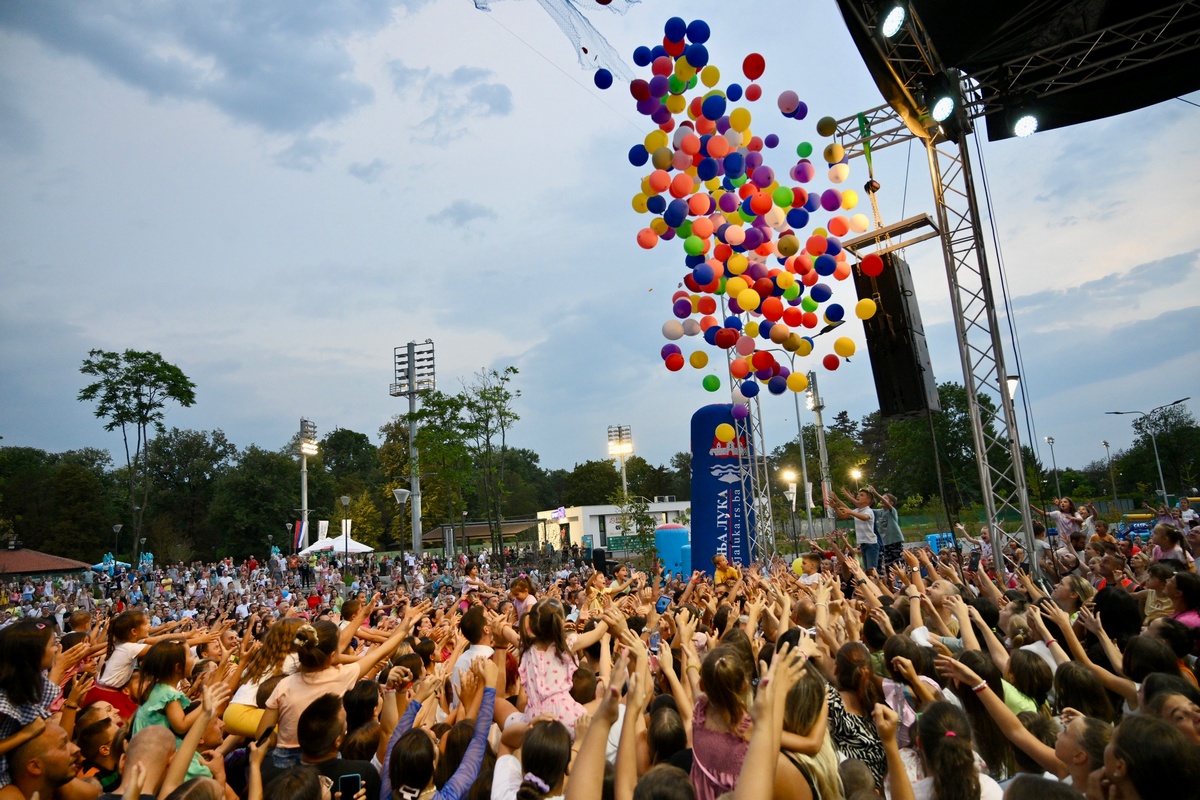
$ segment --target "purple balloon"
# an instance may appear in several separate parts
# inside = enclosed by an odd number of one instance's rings
[[[730,123],[727,114],[716,121],[716,129],[719,134],[724,135],[730,128]]]
[[[763,235],[757,228],[750,226],[745,229],[745,239],[742,246],[747,250],[753,250],[760,246],[763,242]]]
[[[651,97],[644,100],[637,101],[636,108],[640,114],[648,116],[658,109],[661,105],[660,101],[657,98]]]
[[[727,309],[730,314],[738,314],[742,313],[742,309],[735,299],[727,296]]]
[[[731,213],[735,211],[740,203],[736,192],[727,192],[722,194],[719,200],[719,206],[722,211],[726,213]]]
[[[670,228],[660,236],[661,240],[667,241],[671,240],[676,237],[676,233],[674,228]]]
[[[774,174],[772,169],[764,165],[754,169],[751,179],[754,184],[760,188],[765,188],[771,185],[774,180]]]
[[[790,369],[784,366],[780,365],[778,368],[778,376],[786,379],[791,373]]]
[[[748,174],[759,167],[763,165],[763,157],[761,152],[757,151],[750,151],[746,156],[746,170]]]
[[[807,116],[808,108],[805,102],[800,101],[796,109],[792,112],[791,117],[797,120],[803,120]]]
[[[776,395],[782,395],[787,389],[787,382],[785,377],[777,375],[769,379],[767,386],[769,393]]]
[[[673,312],[675,316],[681,319],[689,317],[692,313],[692,305],[690,300],[686,298],[681,298],[673,303]]]
[[[805,159],[799,162],[793,169],[792,174],[794,179],[802,183],[810,182],[815,176],[815,168],[809,160]]]
[[[769,149],[773,149],[779,145],[779,138],[776,134],[772,133],[766,136],[763,141],[765,147]]]
[[[669,80],[666,76],[656,75],[649,80],[649,87],[651,96],[655,98],[660,98],[666,95],[669,90]]]
[[[655,123],[661,125],[671,119],[672,115],[668,107],[664,105],[660,105],[650,116]]]
[[[732,415],[735,420],[745,420],[749,415],[749,409],[747,405],[741,404],[735,404],[732,408]]]
[[[755,371],[754,374],[755,378],[760,381],[769,379],[773,376],[773,372],[771,368],[766,368],[764,369]]]
[[[677,354],[681,354],[681,350],[679,346],[673,343],[668,343],[663,346],[660,352],[661,358],[665,361],[670,355]]]
[[[841,200],[840,193],[834,189],[826,189],[821,196],[821,207],[827,211],[835,211],[841,207]]]
[[[756,281],[760,279],[768,276],[768,268],[766,264],[756,262],[752,262],[747,269],[746,274]]]

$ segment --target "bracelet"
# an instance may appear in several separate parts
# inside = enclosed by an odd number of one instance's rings
[[[65,707],[63,708],[76,710],[80,707],[76,704],[72,704],[67,703],[63,705]]]
[[[1044,642],[1044,643],[1047,648],[1049,648],[1058,643],[1055,639],[1049,639]]]
[[[689,670],[694,669],[698,672],[700,671],[700,667],[694,664],[689,664],[687,668]]]
[[[824,602],[819,602],[814,604],[816,608],[817,607],[822,607],[820,606],[828,607],[828,603]]]
[[[976,686],[972,687],[972,691],[977,694],[981,692],[988,687],[986,680],[981,682]]]

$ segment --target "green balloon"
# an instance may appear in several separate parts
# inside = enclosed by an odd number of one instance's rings
[[[715,375],[706,375],[702,381],[702,385],[708,392],[714,392],[720,389],[721,383],[720,379]]]
[[[676,232],[679,237],[686,239],[691,236],[692,226],[692,221],[686,219],[676,228]]]
[[[671,94],[681,94],[686,90],[687,84],[679,79],[676,75],[671,75],[669,78],[669,90]]]
[[[739,187],[746,183],[748,177],[744,174],[736,178],[730,180],[731,184],[735,187]]]
[[[812,144],[808,142],[801,142],[797,147],[797,153],[800,158],[807,158],[812,154],[813,150]]]
[[[684,248],[686,253],[691,256],[695,256],[700,255],[703,251],[704,245],[703,241],[699,236],[691,235],[686,237],[684,244]]]
[[[794,201],[794,195],[792,189],[785,186],[779,186],[773,194],[773,200],[775,204],[781,208],[786,209],[791,207]]]
[[[800,296],[802,290],[801,285],[798,281],[785,290],[782,297],[788,301]]]
[[[742,205],[739,205],[737,213],[747,222],[752,222],[757,216],[751,211],[746,210]]]
[[[717,290],[713,293],[717,295],[722,295],[725,293],[725,289],[727,278],[728,277],[723,275],[719,279],[719,284]]]
[[[811,296],[807,296],[802,299],[801,306],[802,310],[806,312],[815,312],[820,305]]]

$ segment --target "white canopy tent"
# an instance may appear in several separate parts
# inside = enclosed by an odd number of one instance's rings
[[[322,539],[302,550],[300,554],[305,555],[318,552],[347,553],[357,554],[373,552],[375,548],[344,536]]]

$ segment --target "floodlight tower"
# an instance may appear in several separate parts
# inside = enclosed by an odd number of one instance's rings
[[[300,537],[292,539],[293,549],[298,550],[308,546],[308,514],[309,516],[307,477],[307,456],[316,456],[318,452],[317,437],[317,427],[311,420],[301,417],[299,447],[301,458],[301,526]]]
[[[631,426],[627,425],[608,426],[608,453],[611,458],[617,458],[619,462],[622,482],[622,491],[623,497],[628,497],[626,470],[626,459],[634,452],[631,433]]]
[[[423,551],[421,517],[420,475],[418,465],[418,449],[416,441],[418,426],[416,415],[420,393],[434,390],[436,386],[434,344],[431,339],[426,339],[423,343],[409,342],[406,346],[394,348],[395,377],[388,393],[394,397],[407,396],[409,404],[408,414],[410,449],[410,473],[412,544],[414,557],[420,558]]]

